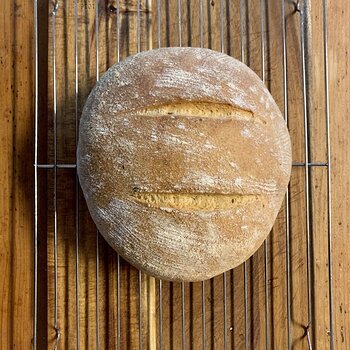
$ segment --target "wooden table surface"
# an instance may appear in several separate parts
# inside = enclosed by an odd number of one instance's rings
[[[139,349],[139,304],[142,308],[142,348],[159,349],[159,282],[143,274],[139,299],[139,272],[120,259],[120,317],[117,317],[117,256],[96,231],[76,181],[75,168],[63,169],[39,169],[38,316],[38,349],[53,348],[55,344],[55,281],[54,250],[55,204],[57,211],[57,327],[60,333],[59,349],[90,349],[107,349],[118,349],[117,330],[120,319],[120,349]],[[0,349],[31,349],[33,341],[33,310],[34,154],[34,9],[32,0],[5,0],[0,2],[0,226]],[[98,76],[117,60],[117,0],[77,0],[77,23],[74,14],[74,1],[60,0],[56,16],[48,16],[53,7],[48,1],[38,0],[39,12],[39,164],[75,164],[76,136],[76,122],[86,99]],[[293,148],[293,161],[304,163],[306,153],[310,162],[327,163],[326,113],[324,69],[323,10],[321,1],[311,0],[304,2],[308,7],[305,69],[307,80],[305,102],[303,92],[300,26],[300,15],[291,1],[285,1],[287,89],[285,95],[283,80],[282,0],[264,1],[262,7],[265,20],[263,24],[265,81],[282,112],[287,113]],[[266,333],[265,302],[265,252],[263,246],[247,263],[247,341],[245,337],[244,296],[244,275],[242,266],[226,273],[226,305],[224,301],[223,275],[204,283],[206,348],[223,349],[225,338],[227,348],[244,349],[246,340],[249,349],[265,349],[266,338],[270,349],[288,349],[286,253],[286,208],[284,204],[267,242],[268,302],[268,320]],[[350,256],[348,247],[350,219],[349,212],[350,188],[349,174],[350,155],[349,90],[350,6],[347,0],[327,1],[329,85],[331,203],[334,349],[350,349]],[[309,167],[310,277],[312,321],[310,331],[314,349],[330,349],[328,270],[327,166]],[[242,28],[239,13],[240,0],[203,0],[203,46],[227,53],[241,60],[241,28],[244,33],[243,60],[262,78],[260,0],[243,0]],[[290,250],[290,319],[292,349],[309,349],[305,329],[308,322],[307,238],[305,166],[295,166],[292,173],[289,196]],[[181,0],[181,43],[179,39],[177,0],[161,1],[160,34],[158,39],[157,0],[140,0],[140,49],[157,48],[160,41],[161,46],[200,46],[199,0]],[[202,283],[184,284],[184,315],[182,319],[182,289],[179,283],[162,282],[162,349],[182,349],[182,333],[187,348],[202,349]],[[137,1],[120,0],[119,44],[120,60],[137,52]],[[79,232],[79,267],[78,320],[76,292],[76,228]],[[309,148],[305,150],[304,101],[308,119]],[[56,109],[57,145],[55,158],[54,114]],[[76,67],[75,33],[79,41]],[[222,4],[223,22],[220,21],[220,2]],[[223,46],[219,29],[223,28]],[[287,95],[287,110],[283,101]],[[96,265],[97,244],[99,259]],[[95,278],[98,267],[98,286]]]

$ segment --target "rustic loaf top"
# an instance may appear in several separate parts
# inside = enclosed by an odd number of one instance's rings
[[[164,279],[181,280],[199,280],[211,277],[236,266],[253,254],[269,233],[282,202],[290,176],[291,160],[290,138],[285,123],[277,106],[267,89],[255,73],[242,63],[224,54],[205,49],[193,48],[166,48],[139,53],[111,67],[97,84],[86,102],[80,124],[78,152],[78,172],[81,185],[91,214],[99,230],[112,247],[127,260],[144,271]]]

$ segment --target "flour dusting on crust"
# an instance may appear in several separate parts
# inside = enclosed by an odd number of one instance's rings
[[[206,49],[192,48],[163,48],[137,54],[111,67],[99,81],[86,102],[80,124],[77,167],[80,182],[92,217],[101,233],[113,248],[124,258],[141,270],[163,279],[192,281],[206,279],[239,265],[256,251],[269,233],[282,203],[289,179],[291,167],[291,152],[289,135],[280,111],[266,87],[255,73],[242,63],[224,54]]]

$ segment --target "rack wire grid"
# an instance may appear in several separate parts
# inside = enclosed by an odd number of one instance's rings
[[[33,349],[53,348],[58,349],[186,349],[292,349],[333,348],[331,192],[331,183],[326,0],[321,3],[322,68],[310,66],[310,1],[224,0],[217,1],[195,0],[136,0],[59,0],[52,2],[34,0],[35,70],[35,146],[34,319]],[[234,56],[254,69],[271,91],[282,111],[291,133],[293,149],[293,165],[291,183],[274,229],[259,251],[244,264],[213,279],[199,283],[174,283],[156,280],[134,269],[108,247],[97,231],[90,217],[79,186],[75,158],[80,114],[87,96],[100,76],[108,67],[131,54],[154,47],[183,46],[208,47]],[[324,107],[316,122],[310,105],[315,93],[322,97]],[[320,93],[311,82],[313,74],[323,81]]]

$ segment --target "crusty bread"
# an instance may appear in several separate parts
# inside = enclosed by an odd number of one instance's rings
[[[267,89],[255,73],[242,63],[224,54],[205,49],[193,48],[165,48],[139,53],[110,68],[96,86],[88,98],[81,118],[78,151],[78,172],[81,185],[91,214],[102,235],[120,255],[141,270],[162,279],[195,281],[209,278],[236,266],[246,260],[259,248],[271,229],[283,200],[291,171],[291,154],[290,139],[285,123],[277,106]]]

